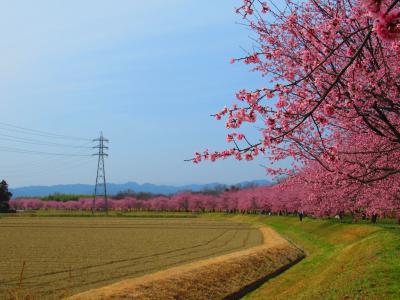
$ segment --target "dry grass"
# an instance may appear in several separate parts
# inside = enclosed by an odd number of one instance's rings
[[[57,299],[90,289],[102,286],[128,278],[133,278],[186,263],[237,251],[257,245],[262,243],[262,235],[257,229],[246,224],[222,220],[214,221],[195,218],[166,219],[114,218],[63,218],[59,217],[45,218],[10,218],[0,218],[0,299],[8,296],[13,299],[28,296],[40,299],[46,298]],[[25,265],[22,272],[23,261]]]
[[[264,238],[264,244],[250,249],[173,268],[134,279],[125,280],[114,284],[75,295],[72,299],[189,299],[212,299],[235,298],[257,281],[262,281],[305,257],[302,251],[288,242],[271,229],[263,227],[261,228]]]

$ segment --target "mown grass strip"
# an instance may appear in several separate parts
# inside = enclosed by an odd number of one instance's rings
[[[226,218],[254,223],[260,223],[268,225],[290,240],[304,248],[307,254],[306,258],[285,272],[270,280],[255,291],[247,295],[244,299],[362,299],[399,299],[400,295],[400,236],[400,226],[386,226],[362,224],[342,224],[333,220],[320,220],[306,219],[302,222],[293,217],[237,216],[223,216]]]

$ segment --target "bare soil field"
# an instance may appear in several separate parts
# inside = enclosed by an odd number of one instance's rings
[[[97,299],[101,300],[120,299],[162,300],[190,299],[203,300],[238,299],[259,286],[266,281],[286,270],[303,259],[305,255],[302,250],[282,237],[271,228],[261,227],[260,230],[264,237],[264,244],[244,250],[178,266],[165,270],[135,278],[123,280],[113,284],[74,295],[70,300],[86,300]]]
[[[36,298],[57,299],[129,278],[137,277],[189,262],[210,258],[263,244],[263,237],[259,230],[247,224],[227,221],[217,221],[193,218],[166,219],[136,218],[114,218],[20,217],[0,218],[0,298],[12,298],[30,295]]]

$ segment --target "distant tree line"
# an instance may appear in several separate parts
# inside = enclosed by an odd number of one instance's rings
[[[217,196],[225,192],[234,191],[238,191],[244,189],[253,188],[257,186],[257,185],[253,183],[242,185],[232,185],[232,186],[220,184],[212,187],[205,187],[203,190],[195,192],[189,191],[189,190],[184,192],[190,192],[194,194],[211,195]],[[85,198],[91,198],[94,196],[91,194],[68,194],[56,192],[47,196],[41,197],[17,197],[20,199],[39,199],[43,201],[68,202],[69,201],[78,201]],[[153,199],[159,197],[170,197],[176,194],[166,195],[168,194],[145,192],[137,192],[131,189],[126,189],[128,190],[121,191],[114,195],[110,195],[110,197],[117,200],[124,199],[128,197],[134,198],[138,200],[146,200]]]
[[[128,189],[127,190],[118,192],[113,198],[118,200],[123,199],[127,197],[132,197],[141,200],[145,200],[160,196],[163,196],[163,194],[159,194],[147,192],[135,192],[134,190]]]
[[[214,195],[218,195],[230,191],[237,191],[241,189],[245,189],[255,187],[257,186],[253,183],[250,183],[245,185],[233,185],[231,186],[220,184],[213,187],[205,187],[203,190],[195,192],[189,190],[184,192],[190,192],[194,194]],[[118,200],[123,199],[129,197],[135,198],[139,200],[146,200],[155,198],[159,197],[172,196],[175,194],[168,195],[160,193],[142,192],[135,192],[134,190],[128,189],[129,190],[122,191],[118,193],[114,196],[111,197]],[[182,192],[174,193],[176,194],[183,193]]]
[[[92,197],[92,195],[82,194],[69,194],[59,193],[55,193],[44,197],[40,197],[41,200],[46,201],[55,201],[62,202],[73,201],[77,201],[82,198],[88,198]]]

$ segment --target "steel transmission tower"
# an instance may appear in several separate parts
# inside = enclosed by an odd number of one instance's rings
[[[94,213],[96,206],[96,198],[99,196],[104,196],[105,204],[105,211],[108,215],[108,199],[107,194],[106,177],[105,168],[104,157],[108,157],[108,154],[104,151],[109,149],[105,144],[109,142],[109,140],[104,138],[102,131],[99,138],[93,140],[93,142],[97,142],[98,144],[92,148],[99,149],[97,153],[93,154],[93,156],[98,156],[98,165],[97,170],[96,181],[92,206],[92,213]]]

